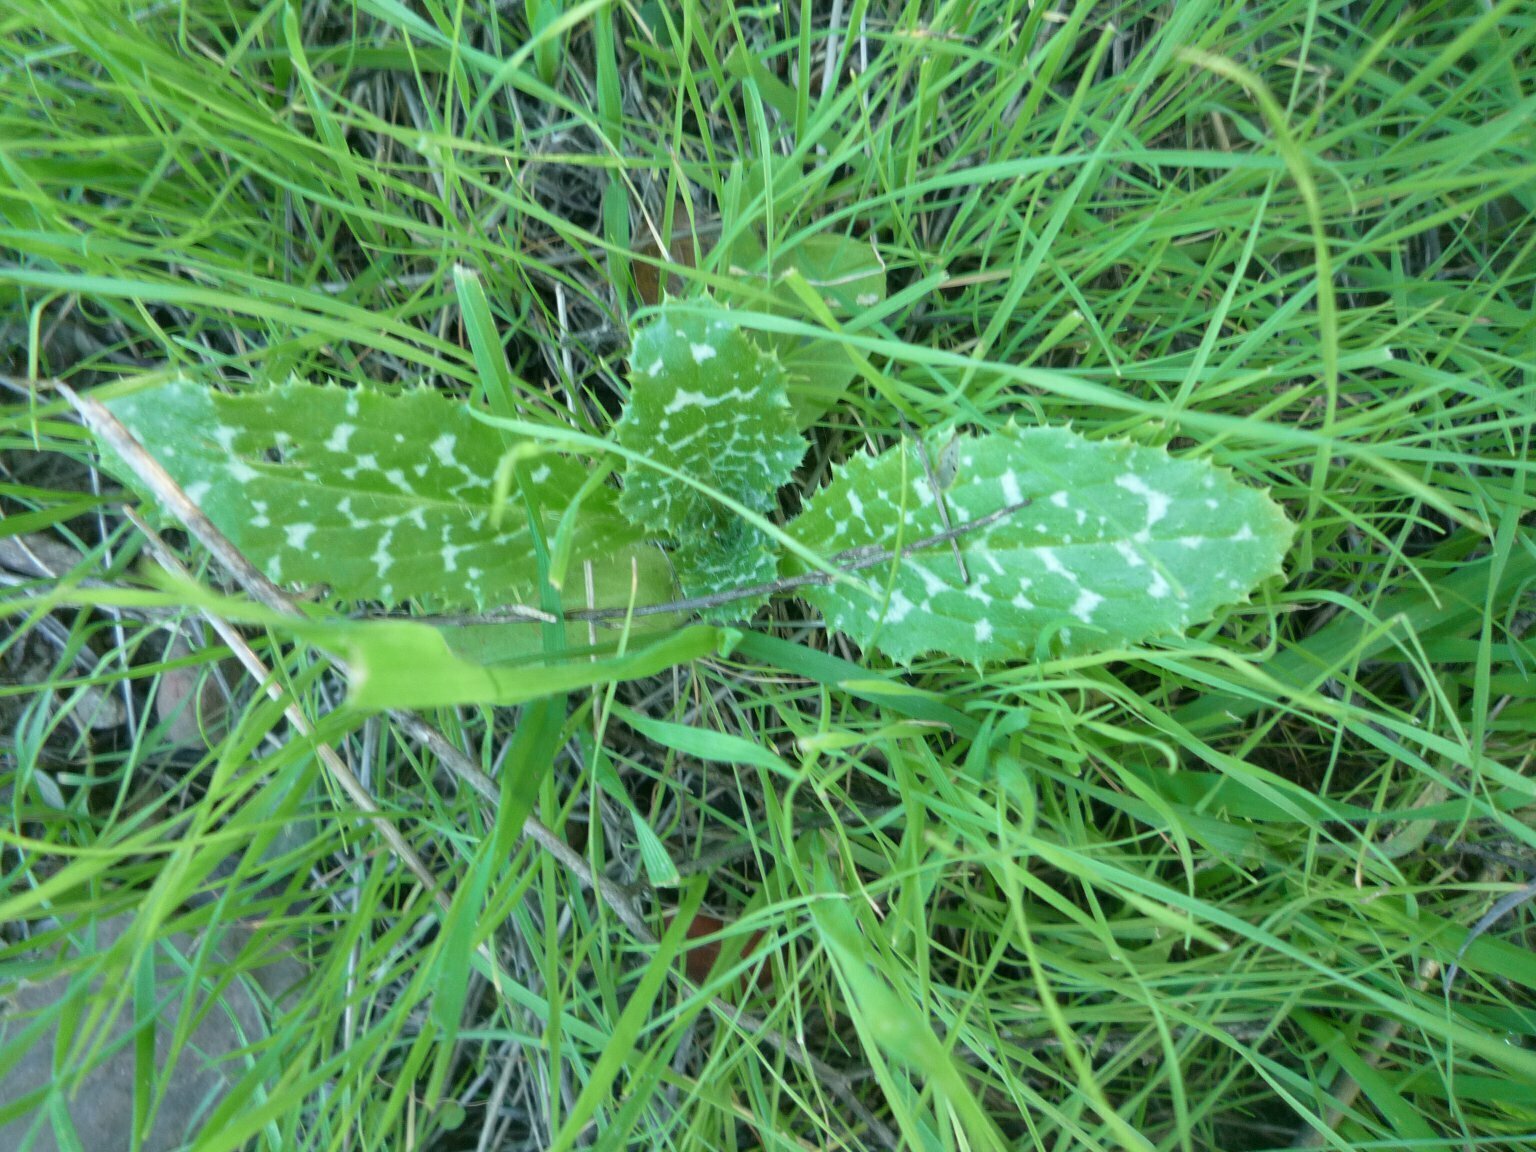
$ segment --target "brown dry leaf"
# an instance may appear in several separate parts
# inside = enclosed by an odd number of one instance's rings
[[[700,253],[697,240],[689,228],[689,217],[682,197],[675,197],[672,211],[673,231],[665,258],[655,235],[647,228],[636,243],[632,271],[638,295],[645,305],[654,306],[660,302],[662,293],[661,270],[653,261],[667,258],[675,265],[690,268],[697,268]],[[666,291],[675,296],[683,290],[683,281],[675,273],[667,277]]]
[[[685,970],[690,980],[703,984],[720,958],[721,946],[720,941],[703,939],[719,933],[727,926],[727,922],[708,913],[698,912],[686,930],[686,938],[691,941],[704,941],[689,945],[684,954]],[[772,972],[766,964],[758,969],[754,987],[760,991],[769,991],[772,987]],[[752,956],[758,949],[763,935],[761,931],[753,931],[741,953],[743,958]],[[744,973],[741,986],[743,992],[751,991],[753,984]],[[675,913],[666,910],[664,916],[669,926]]]

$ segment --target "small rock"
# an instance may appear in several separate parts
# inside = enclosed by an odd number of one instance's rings
[[[75,1135],[61,1145],[99,1152],[130,1152],[134,1109],[133,1005],[130,997],[106,1041],[88,1045],[94,1059],[111,1052],[76,1083],[54,1079],[55,1045],[79,1047],[80,1035],[61,1037],[51,1016],[70,993],[71,977],[62,975],[33,982],[7,976],[0,984],[0,1054],[22,1045],[26,1051],[0,1078],[0,1113],[26,1098],[41,1093],[25,1116],[0,1126],[0,1148],[52,1152],[60,1147],[50,1115],[68,1115]],[[156,1025],[156,1104],[152,1129],[139,1147],[145,1152],[173,1152],[194,1143],[204,1118],[239,1076],[245,1063],[227,1056],[268,1032],[258,1003],[238,981],[224,988],[223,1003],[208,1011],[169,1069],[170,1041],[185,997],[182,970],[163,955],[167,947],[191,957],[201,942],[187,934],[175,934],[157,946],[158,1000],[170,1003]],[[298,961],[284,957],[252,973],[267,995],[275,999],[294,988],[305,973]],[[119,993],[119,988],[104,989],[99,979],[82,992],[73,1019],[82,1030],[93,1026],[91,1010]],[[132,926],[133,916],[119,916],[96,923],[91,952],[104,953]],[[226,925],[216,963],[237,954],[249,938],[248,929]],[[73,935],[90,941],[92,928],[83,925]],[[220,975],[216,970],[205,974],[211,984]],[[14,972],[21,961],[14,957],[9,968]],[[46,1019],[40,1035],[33,1030]],[[204,998],[194,993],[199,1008]]]

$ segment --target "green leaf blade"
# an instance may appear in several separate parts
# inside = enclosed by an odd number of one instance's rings
[[[188,380],[117,398],[107,405],[223,533],[275,582],[328,583],[338,596],[395,603],[428,595],[448,604],[482,606],[520,600],[536,585],[538,573],[525,515],[516,500],[499,509],[494,492],[495,469],[511,446],[504,434],[475,420],[466,407],[429,390],[392,395],[293,382],[262,391],[228,396]],[[571,558],[619,563],[640,537],[617,511],[616,491],[602,487],[582,507],[580,536]],[[577,460],[543,455],[528,466],[535,504],[557,518],[587,479]]]
[[[807,449],[790,412],[783,368],[733,323],[728,309],[716,307],[705,310],[668,304],[636,335],[632,353],[632,395],[617,429],[620,445],[694,478],[755,511],[767,511],[779,486],[787,482]],[[667,536],[689,536],[720,516],[705,494],[654,469],[632,464],[627,470],[620,508],[635,522]]]
[[[1093,442],[1066,429],[1010,427],[994,434],[930,440],[930,450],[952,523],[957,528],[1028,499],[1028,505],[958,537],[970,578],[964,581],[947,542],[863,572],[867,581],[886,590],[883,601],[842,586],[810,587],[802,593],[838,630],[902,663],[938,650],[974,663],[1041,655],[1072,655],[1140,642],[1211,618],[1222,606],[1244,600],[1257,583],[1278,572],[1293,529],[1273,500],[1203,461],[1177,459],[1160,450],[1122,442]],[[868,546],[893,550],[944,531],[936,499],[914,446],[909,443],[878,456],[856,457],[787,529],[793,537],[830,553]]]
[[[679,583],[686,597],[701,597],[770,583],[778,577],[778,559],[773,540],[755,526],[737,520],[719,525],[716,531],[685,539],[671,553]],[[746,619],[769,600],[766,592],[753,596],[737,596],[715,609],[706,610],[703,614],[706,619],[721,621]]]
[[[793,269],[820,295],[823,304],[837,320],[849,320],[881,305],[888,295],[885,265],[871,243],[837,235],[812,235],[778,248],[771,257],[754,231],[748,230],[737,237],[727,262],[731,273],[742,277],[734,289],[726,289],[726,301],[778,315],[818,322],[782,278]],[[835,339],[760,333],[757,338],[762,346],[775,354],[784,368],[797,426],[806,428],[836,405],[858,373],[854,361]]]

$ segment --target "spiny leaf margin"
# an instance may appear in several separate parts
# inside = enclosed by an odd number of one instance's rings
[[[787,482],[808,448],[790,411],[785,374],[778,362],[735,324],[728,309],[707,299],[685,303],[668,300],[636,334],[632,351],[631,396],[616,429],[621,446],[698,480],[755,511],[768,511],[780,486]],[[660,535],[682,538],[710,533],[722,514],[704,494],[652,468],[631,463],[626,469],[620,507],[634,522]]]
[[[1022,428],[1012,424],[997,432],[927,437],[952,524],[959,526],[1028,499],[1029,505],[958,538],[971,579],[963,582],[947,543],[863,572],[866,581],[884,590],[880,599],[841,585],[808,587],[800,594],[823,613],[829,626],[903,664],[934,651],[975,663],[1089,653],[1178,632],[1211,618],[1224,605],[1246,600],[1253,587],[1279,572],[1294,529],[1276,502],[1204,460],[1175,458],[1163,450],[1121,441],[1092,441],[1066,428]],[[877,456],[857,455],[786,529],[791,536],[829,556],[860,546],[888,549],[943,532],[937,502],[914,443],[908,441]],[[786,568],[803,572],[803,565],[791,557]]]
[[[441,605],[478,607],[530,600],[539,576],[523,503],[513,493],[497,526],[494,481],[498,464],[512,445],[506,434],[474,419],[465,405],[423,388],[397,395],[296,381],[233,395],[185,378],[111,399],[107,406],[224,534],[274,582],[327,583],[340,598],[395,603],[428,596]],[[617,492],[605,486],[589,494],[580,511],[571,559],[621,564],[627,578],[630,552],[641,545],[641,534],[617,512]],[[549,534],[588,476],[576,459],[541,454],[524,469]]]
[[[755,526],[738,519],[721,523],[714,533],[683,539],[671,553],[678,581],[686,598],[703,597],[770,583],[778,577],[779,564],[775,541]],[[720,606],[701,612],[705,619],[722,622],[747,619],[768,601],[768,594],[735,596]]]

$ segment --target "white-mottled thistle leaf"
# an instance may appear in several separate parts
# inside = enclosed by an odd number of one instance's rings
[[[721,522],[715,530],[682,540],[670,553],[684,597],[699,597],[770,583],[778,577],[778,562],[775,543],[756,527],[739,519]],[[705,619],[720,621],[742,620],[749,617],[769,599],[765,592],[757,596],[734,598],[718,608],[703,612]]]
[[[779,487],[788,481],[808,446],[798,432],[789,407],[783,368],[734,323],[728,308],[696,304],[663,306],[653,320],[637,332],[632,352],[631,399],[616,429],[621,445],[700,481],[756,511],[768,510]],[[721,512],[702,492],[655,469],[631,463],[627,466],[620,508],[635,522],[661,535],[678,537],[699,531]]]
[[[475,420],[465,406],[426,389],[397,395],[294,383],[232,397],[192,382],[181,381],[115,399],[107,404],[219,529],[275,582],[327,583],[338,596],[394,603],[429,595],[448,605],[476,606],[536,601],[537,568],[524,503],[515,485],[498,525],[493,521],[495,469],[510,444],[501,432]],[[583,503],[572,559],[621,565],[627,581],[630,553],[640,536],[617,511],[616,491],[602,487]],[[586,478],[587,470],[578,460],[542,455],[524,464],[548,536]]]
[[[929,450],[954,527],[1028,500],[1029,505],[958,538],[970,579],[964,583],[947,542],[859,573],[881,596],[841,586],[809,587],[800,594],[822,611],[830,626],[902,663],[934,651],[976,662],[1089,652],[1139,642],[1208,620],[1223,606],[1245,600],[1257,584],[1280,571],[1293,527],[1270,497],[1204,461],[1174,458],[1164,451],[1123,442],[1093,442],[1067,429],[1010,427],[994,434],[929,438]],[[786,531],[829,557],[860,545],[892,550],[943,531],[933,491],[915,447],[909,442],[879,455],[851,459]]]

